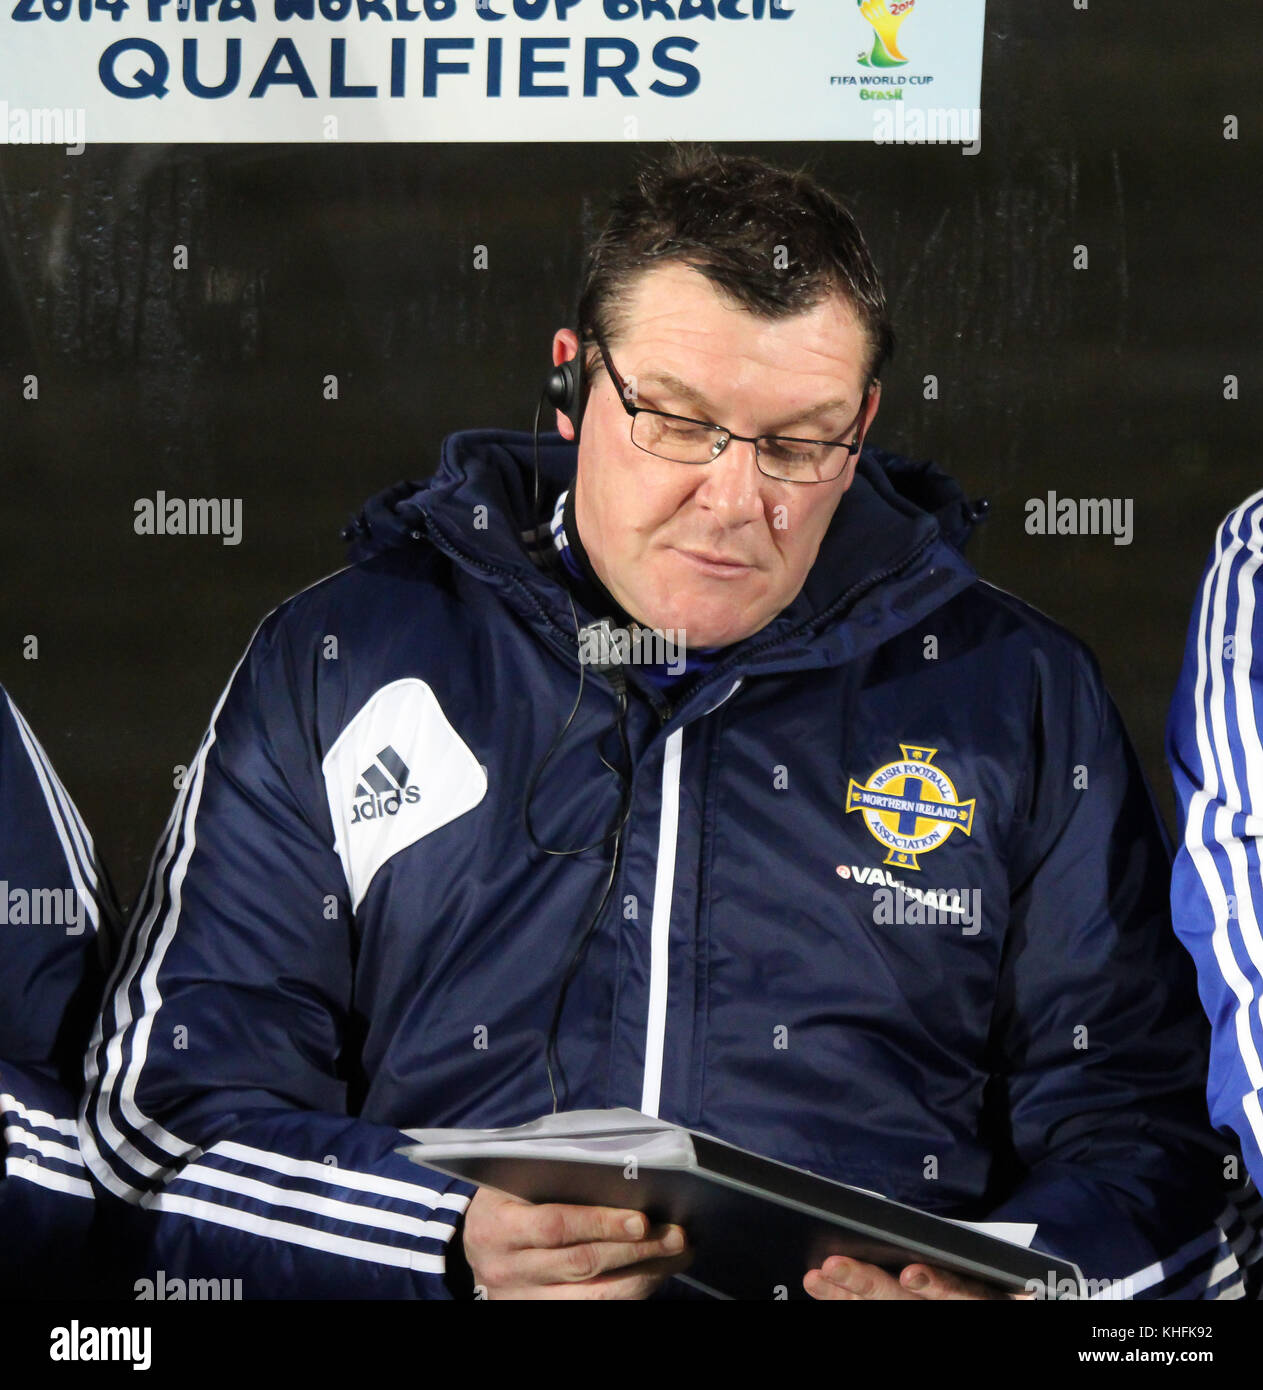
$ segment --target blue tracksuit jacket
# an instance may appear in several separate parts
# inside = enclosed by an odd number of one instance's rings
[[[90,1283],[84,1264],[93,1217],[93,1192],[80,1154],[76,1118],[83,1085],[83,1051],[100,1001],[109,949],[117,943],[117,920],[109,889],[97,865],[92,839],[29,725],[5,692],[0,690],[0,993],[0,1115],[3,1121],[3,1176],[0,1180],[0,1292],[47,1296],[86,1291]]]
[[[1172,881],[1172,912],[1175,928],[1196,963],[1201,999],[1213,1027],[1208,1089],[1211,1118],[1218,1126],[1235,1131],[1255,1183],[1263,1182],[1263,1115],[1259,1107],[1263,1081],[1263,1029],[1258,1011],[1263,994],[1263,872],[1260,861],[1263,819],[1263,491],[1259,491],[1230,513],[1221,526],[1204,573],[1188,634],[1185,659],[1168,720],[1168,755],[1179,802],[1181,834]]]
[[[1123,1279],[1137,1296],[1241,1296],[1247,1230],[1226,1197],[1222,1143],[1205,1118],[1206,1043],[1189,964],[1169,928],[1167,844],[1135,758],[1089,653],[1055,624],[977,577],[955,547],[967,512],[951,482],[867,450],[800,596],[770,624],[667,694],[630,672],[631,807],[613,889],[567,997],[557,1036],[567,1109],[627,1105],[943,1214],[1038,1222],[1037,1246],[1077,1259],[1088,1279]],[[610,871],[607,847],[568,859],[537,853],[523,829],[524,792],[576,698],[580,667],[567,593],[531,553],[551,540],[530,514],[530,435],[478,430],[449,437],[432,481],[395,487],[365,509],[354,564],[287,602],[263,622],[220,700],[154,861],[89,1061],[83,1152],[147,1268],[196,1277],[241,1277],[244,1296],[446,1296],[444,1251],[472,1189],[400,1159],[401,1127],[517,1125],[552,1108],[543,1054],[559,984]],[[610,684],[590,671],[562,752],[543,767],[531,811],[536,836],[554,847],[598,841],[618,814],[619,786],[597,756],[616,709]],[[545,512],[574,472],[574,448],[546,435],[541,450]]]

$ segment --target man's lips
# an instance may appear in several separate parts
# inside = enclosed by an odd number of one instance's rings
[[[753,570],[754,566],[746,562],[721,555],[706,550],[672,547],[678,555],[703,572],[713,577],[726,578],[737,578],[745,575]]]

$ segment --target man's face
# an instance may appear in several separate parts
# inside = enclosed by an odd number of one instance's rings
[[[682,630],[687,646],[726,646],[759,631],[799,594],[839,500],[853,481],[856,458],[847,459],[839,478],[814,484],[775,480],[758,471],[753,445],[733,440],[715,461],[688,465],[648,454],[631,442],[630,421],[612,380],[603,369],[595,373],[582,423],[575,502],[578,528],[596,574],[627,612],[649,628]],[[608,345],[612,361],[639,405],[712,422],[747,436],[776,434],[825,439],[864,434],[877,411],[879,388],[874,388],[862,414],[868,342],[849,305],[838,296],[789,319],[763,320],[725,299],[701,273],[676,262],[645,272],[632,288],[622,329]],[[574,356],[576,336],[564,329],[554,338],[554,362]],[[557,425],[568,439],[574,432],[560,414]]]

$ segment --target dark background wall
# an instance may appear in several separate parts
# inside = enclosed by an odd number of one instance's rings
[[[427,475],[444,432],[477,425],[528,428],[554,329],[569,316],[584,231],[651,146],[92,146],[75,159],[60,149],[0,147],[0,432],[4,477],[4,600],[0,608],[0,676],[41,736],[94,833],[124,899],[134,897],[174,796],[173,766],[190,761],[217,695],[261,616],[279,601],[342,563],[337,530],[365,496],[399,477]],[[970,554],[985,576],[1057,617],[1095,648],[1169,815],[1161,733],[1197,580],[1218,520],[1260,483],[1261,173],[1263,10],[1257,4],[1095,0],[1082,12],[1069,0],[990,0],[984,67],[984,149],[834,144],[733,146],[810,169],[854,206],[886,278],[901,341],[873,441],[940,462],[994,507]],[[157,493],[243,499],[244,540],[135,535],[134,503]],[[1024,502],[1051,489],[1063,496],[1132,498],[1135,538],[1027,536]],[[22,400],[22,378],[39,374],[39,401]],[[327,373],[341,382],[336,403],[321,398]],[[1228,373],[1240,377],[1240,400],[1223,399]],[[938,376],[940,399],[923,399],[922,379]],[[188,246],[189,269],[171,268],[176,244]],[[472,268],[476,244],[488,246],[489,269]],[[25,635],[39,637],[38,660],[23,659]],[[1240,139],[1223,139],[1228,114],[1240,118]],[[1075,246],[1088,247],[1089,268],[1073,269]]]

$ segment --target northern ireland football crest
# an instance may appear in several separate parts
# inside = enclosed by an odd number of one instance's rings
[[[864,785],[850,778],[845,812],[859,811],[870,833],[887,851],[884,863],[919,871],[918,856],[940,847],[956,829],[971,836],[976,800],[960,801],[953,783],[933,762],[938,750],[918,745],[900,744],[902,759],[877,769]]]

